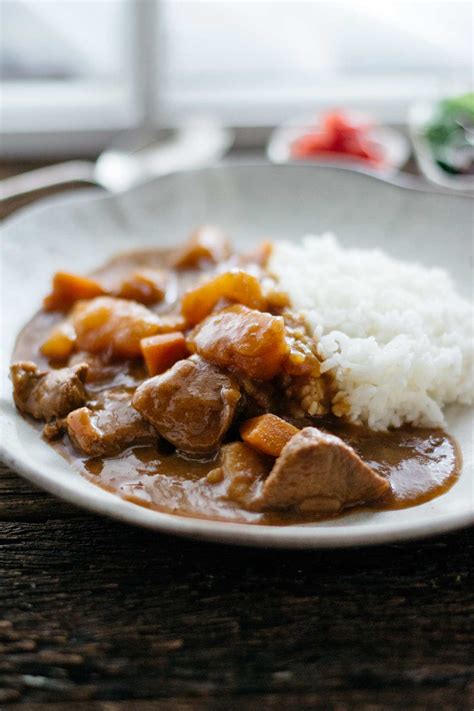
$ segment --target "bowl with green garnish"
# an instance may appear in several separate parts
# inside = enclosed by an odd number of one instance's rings
[[[470,92],[458,96],[446,98],[431,104],[418,104],[413,107],[410,117],[411,135],[419,167],[429,180],[444,187],[465,192],[474,192],[474,93]]]

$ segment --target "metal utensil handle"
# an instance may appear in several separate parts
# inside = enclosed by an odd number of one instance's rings
[[[89,161],[75,160],[49,166],[29,171],[0,181],[0,199],[4,200],[19,197],[42,189],[54,187],[73,182],[84,182],[97,184],[94,174],[95,164]]]

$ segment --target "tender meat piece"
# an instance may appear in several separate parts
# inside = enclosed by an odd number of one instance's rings
[[[141,356],[140,340],[158,332],[159,318],[143,305],[132,301],[105,296],[78,303],[75,307],[71,316],[71,320],[76,333],[76,348],[93,353],[103,353],[110,357],[137,358]]]
[[[71,412],[66,420],[68,434],[74,445],[80,450],[91,456],[111,456],[117,454],[128,446],[151,443],[156,441],[156,433],[153,429],[132,406],[130,393],[112,391],[105,400],[103,409],[94,411],[85,406]]]
[[[181,450],[192,453],[205,453],[215,450],[232,422],[236,408],[241,396],[237,382],[218,368],[198,357],[194,356],[188,359],[180,361],[167,371],[146,381],[137,389],[133,398],[133,405],[155,428],[163,437]]]
[[[270,471],[273,461],[240,442],[234,442],[223,446],[221,450],[221,459],[220,466],[210,472],[207,477],[207,481],[216,486],[215,494],[236,503],[244,509],[257,511],[261,510],[259,495],[264,481]]]
[[[184,246],[175,256],[172,265],[176,269],[193,268],[198,267],[203,262],[220,263],[229,257],[231,253],[230,243],[224,233],[218,228],[208,225],[204,225],[194,232],[189,240]]]
[[[19,410],[32,416],[36,419],[48,421],[66,416],[69,412],[85,404],[87,397],[84,385],[87,375],[88,365],[83,363],[70,367],[48,371],[40,370],[35,363],[27,361],[21,361],[11,365],[11,377],[13,384],[13,394],[15,403]]]
[[[221,366],[235,368],[251,378],[264,381],[273,379],[280,370],[289,350],[285,337],[284,318],[248,308],[241,305],[234,305],[210,316],[194,330],[187,340],[191,351],[195,351],[204,358]]]
[[[263,508],[287,508],[294,507],[302,511],[322,513],[335,513],[346,507],[378,499],[390,489],[388,481],[381,477],[362,461],[352,448],[336,436],[326,434],[313,427],[307,427],[294,436],[283,449],[263,487],[261,501]]]

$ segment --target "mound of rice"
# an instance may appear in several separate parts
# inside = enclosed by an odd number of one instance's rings
[[[323,360],[323,371],[332,371],[339,389],[335,402],[343,400],[349,407],[349,416],[352,421],[366,424],[375,430],[410,423],[417,425],[442,425],[444,421],[442,407],[453,402],[468,404],[474,401],[474,342],[473,333],[474,313],[471,305],[457,294],[451,279],[445,271],[399,261],[379,251],[343,248],[334,236],[328,234],[321,237],[308,236],[299,244],[281,242],[276,245],[269,266],[292,301],[293,307],[302,312],[309,324]]]

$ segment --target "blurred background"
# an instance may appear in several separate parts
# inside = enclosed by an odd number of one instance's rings
[[[405,124],[409,106],[414,100],[435,98],[463,91],[472,79],[472,2],[394,2],[379,0],[294,2],[155,0],[3,0],[0,65],[2,77],[1,115],[3,156],[90,155],[105,147],[116,132],[144,125],[171,126],[195,116],[213,116],[232,127],[243,129],[237,135],[238,145],[258,145],[266,140],[265,130],[294,116],[336,106],[369,111],[379,122]]]
[[[98,165],[84,163],[77,176],[69,165],[66,180],[95,182],[109,189],[118,190],[158,173],[221,159],[233,145],[232,157],[266,157],[275,162],[305,159],[341,163],[391,175],[405,168],[447,188],[474,190],[473,4],[472,0],[395,2],[390,0],[205,0],[1,0],[0,178],[66,159],[95,159],[106,147],[121,151],[120,171],[110,150]],[[181,134],[182,127],[210,121],[215,134]],[[122,156],[138,155],[137,146],[154,144],[154,154],[142,154],[132,169]],[[174,152],[164,155],[160,149],[172,137],[179,136],[180,161]],[[1,183],[7,197],[26,189],[24,183]],[[36,175],[35,190],[45,178]]]

